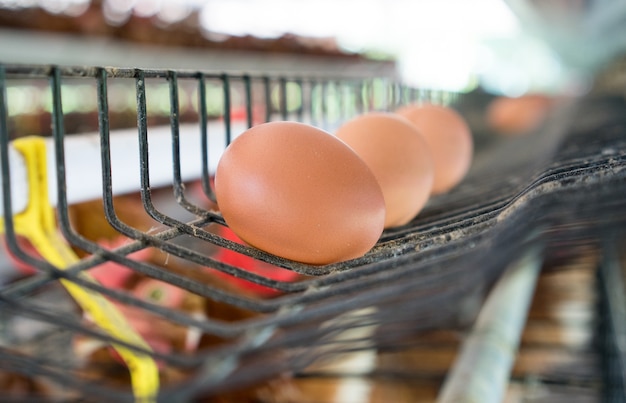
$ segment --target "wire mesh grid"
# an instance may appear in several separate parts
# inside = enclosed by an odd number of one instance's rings
[[[60,233],[81,258],[64,270],[34,255],[19,234],[11,214],[4,214],[5,240],[9,253],[35,271],[3,286],[0,295],[3,326],[2,369],[8,373],[36,378],[61,399],[127,401],[134,399],[124,365],[106,346],[116,344],[157,360],[160,377],[159,401],[184,401],[239,388],[285,373],[296,373],[316,362],[350,350],[392,348],[422,330],[469,325],[484,294],[504,270],[529,244],[546,243],[546,256],[563,254],[568,246],[582,241],[592,243],[623,227],[626,153],[622,101],[569,103],[555,114],[540,132],[516,141],[485,140],[477,150],[469,176],[452,192],[432,198],[422,213],[407,225],[386,230],[375,247],[363,257],[336,264],[313,266],[286,260],[244,245],[224,235],[225,222],[215,208],[212,187],[211,123],[218,123],[223,147],[241,130],[235,119],[242,119],[243,129],[261,121],[292,119],[331,129],[350,117],[371,110],[390,110],[403,103],[424,100],[460,106],[464,100],[455,94],[408,88],[390,79],[356,80],[302,77],[274,77],[158,70],[6,65],[0,67],[0,154],[3,188],[3,211],[17,213],[10,140],[22,134],[12,127],[10,85],[25,80],[42,80],[49,90],[51,131],[56,193],[52,197]],[[96,88],[99,171],[102,222],[130,242],[112,249],[81,233],[85,223],[76,220],[67,180],[75,173],[65,165],[69,140],[65,126],[68,112],[62,99],[64,82],[88,82]],[[115,192],[111,146],[114,136],[109,90],[117,80],[134,86],[139,183],[134,201],[143,207],[128,212]],[[139,316],[152,327],[153,350],[121,340],[97,328],[58,287],[61,279],[106,297],[130,316]],[[148,82],[164,82],[168,136],[171,170],[166,196],[152,182],[153,148]],[[195,88],[196,155],[181,154],[181,88]],[[110,262],[127,269],[130,278],[122,288],[86,280],[80,273],[92,273]],[[42,330],[26,341],[19,338],[19,321],[37,324]],[[191,158],[200,162],[194,188],[181,172]],[[248,269],[250,262],[267,265],[288,277],[275,277]],[[149,279],[159,284],[142,297],[131,288]],[[171,307],[163,300],[181,289],[183,302]],[[233,105],[240,101],[243,116],[235,117]],[[236,257],[232,264],[219,257],[226,252]],[[152,258],[137,258],[142,251],[152,251]],[[93,210],[82,220],[97,222]],[[35,387],[30,399],[46,395]],[[137,215],[144,217],[149,226],[138,225]],[[351,336],[344,335],[355,328],[365,331]],[[266,294],[250,292],[253,283]],[[89,340],[101,348],[89,349]],[[156,341],[168,339],[166,348]],[[239,101],[232,100],[237,86]]]

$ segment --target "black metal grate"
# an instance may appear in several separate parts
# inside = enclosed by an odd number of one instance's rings
[[[56,289],[59,279],[67,279],[123,305],[132,306],[172,325],[198,329],[211,341],[192,352],[151,353],[166,368],[183,375],[162,383],[159,401],[181,401],[249,384],[285,372],[297,371],[324,354],[355,348],[353,341],[337,342],[336,335],[351,327],[375,324],[379,328],[367,338],[368,346],[389,345],[409,334],[431,328],[465,326],[474,315],[461,309],[469,301],[481,297],[509,263],[521,253],[525,244],[543,240],[549,245],[546,255],[558,257],[579,241],[595,243],[608,230],[620,232],[626,221],[626,124],[624,99],[588,99],[565,105],[540,132],[515,140],[490,138],[480,143],[471,172],[461,185],[449,193],[433,198],[422,213],[407,225],[385,231],[378,244],[363,258],[325,266],[311,266],[282,259],[228,240],[213,230],[225,225],[220,215],[191,199],[180,167],[188,157],[202,160],[201,182],[207,200],[214,199],[210,182],[208,122],[216,118],[207,114],[207,80],[218,82],[222,90],[222,114],[225,144],[233,137],[232,84],[242,85],[245,126],[253,125],[254,96],[260,95],[264,109],[263,120],[290,119],[328,126],[368,110],[387,109],[419,99],[451,102],[453,107],[462,108],[462,97],[410,88],[391,81],[355,80],[302,77],[269,77],[177,71],[0,65],[0,156],[2,172],[4,212],[13,211],[9,150],[11,137],[26,133],[10,133],[7,88],[14,80],[47,80],[52,98],[51,122],[57,178],[56,211],[61,232],[70,245],[90,254],[65,271],[29,255],[18,240],[10,213],[4,216],[7,250],[37,270],[37,274],[8,283],[0,291],[0,314],[8,321],[23,316],[48,325],[46,336],[63,334],[65,342],[79,335],[125,344],[88,325],[71,308],[33,303],[34,298]],[[135,242],[111,251],[83,236],[73,227],[67,195],[66,142],[62,89],[65,80],[95,81],[104,210],[109,226]],[[161,225],[156,231],[136,229],[121,218],[112,191],[110,141],[109,80],[134,80],[141,180],[137,186],[146,215]],[[61,369],[65,354],[39,354],[28,348],[5,346],[0,349],[0,368],[11,372],[45,377],[65,386],[69,397],[99,396],[104,400],[131,401],[131,388],[111,382],[104,371],[88,378],[77,368]],[[129,268],[136,274],[169,283],[222,309],[238,312],[229,318],[211,310],[204,319],[136,297],[129,292],[85,281],[77,275],[109,260]],[[149,154],[151,149],[146,82],[153,79],[167,80],[173,168],[170,197],[192,218],[181,220],[157,204],[151,182]],[[197,89],[198,156],[180,155],[180,81],[192,82]],[[217,260],[212,252],[225,249],[303,275],[295,282],[275,280]],[[200,268],[207,267],[281,292],[273,298],[256,298],[214,283]],[[185,264],[175,271],[170,264],[147,263],[133,258],[130,254],[149,248],[160,251]],[[299,88],[297,108],[290,110],[289,82]],[[278,103],[272,108],[272,87],[277,88]]]

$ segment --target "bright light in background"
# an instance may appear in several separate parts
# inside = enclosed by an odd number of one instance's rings
[[[480,44],[484,39],[492,37],[504,38],[518,35],[519,29],[516,20],[506,6],[500,0],[476,0],[472,1],[456,0],[441,1],[433,0],[413,1],[408,0],[399,2],[398,7],[391,8],[389,18],[394,24],[390,29],[390,43],[396,43],[401,73],[407,83],[414,85],[441,88],[451,90],[464,90],[476,83],[476,71],[480,69],[483,62],[479,55]]]
[[[553,86],[560,82],[558,61],[537,41],[525,40],[516,18],[502,0],[326,0],[304,1],[282,0],[207,0],[200,15],[202,25],[207,31],[235,35],[252,35],[260,37],[277,37],[287,32],[305,36],[322,37],[334,37],[344,49],[359,52],[367,51],[387,53],[397,59],[402,80],[411,85],[452,90],[467,90],[486,80],[489,90],[513,96],[534,89],[547,90],[549,81]],[[509,49],[501,47],[501,43],[508,43]],[[516,55],[510,51],[520,51]]]
[[[180,21],[190,15],[193,9],[199,10],[200,23],[210,38],[217,40],[225,35],[266,37],[278,37],[288,32],[307,37],[333,37],[344,50],[375,55],[388,55],[396,59],[402,80],[409,85],[438,89],[462,91],[471,89],[479,83],[492,92],[518,96],[528,90],[555,91],[569,79],[567,72],[554,55],[543,43],[524,34],[516,18],[503,0],[233,0],[102,0],[104,14],[108,22],[114,25],[124,24],[132,14],[169,23]],[[0,4],[11,7],[22,7],[26,4],[36,4],[52,12],[85,9],[91,0],[0,0]]]

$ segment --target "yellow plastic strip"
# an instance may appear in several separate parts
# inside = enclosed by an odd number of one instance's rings
[[[26,210],[14,216],[15,231],[29,240],[41,256],[57,268],[63,269],[77,262],[78,258],[59,233],[56,225],[53,207],[49,204],[47,180],[46,149],[45,141],[38,137],[27,137],[12,142],[15,149],[23,154],[27,168],[29,188],[29,200]],[[95,291],[83,288],[70,280],[60,279],[63,285],[80,306],[92,319],[97,325],[111,335],[130,344],[150,350],[148,345],[139,334],[134,331],[125,318],[111,302]],[[159,385],[159,375],[157,365],[152,357],[113,343],[113,348],[117,351],[129,368],[135,401],[145,403],[156,401]],[[80,276],[85,280],[96,282],[94,278],[84,271]],[[4,231],[4,223],[0,220],[0,231]]]

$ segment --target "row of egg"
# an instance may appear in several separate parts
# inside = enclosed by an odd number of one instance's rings
[[[328,264],[361,257],[376,244],[384,229],[406,224],[414,218],[424,206],[431,195],[446,192],[460,182],[470,168],[473,150],[472,136],[464,119],[452,109],[437,105],[424,104],[407,106],[394,112],[373,112],[360,115],[340,126],[334,134],[304,123],[285,121],[263,123],[247,130],[229,144],[219,161],[215,176],[215,190],[217,203],[225,221],[232,231],[247,244],[277,256],[313,265]]]

